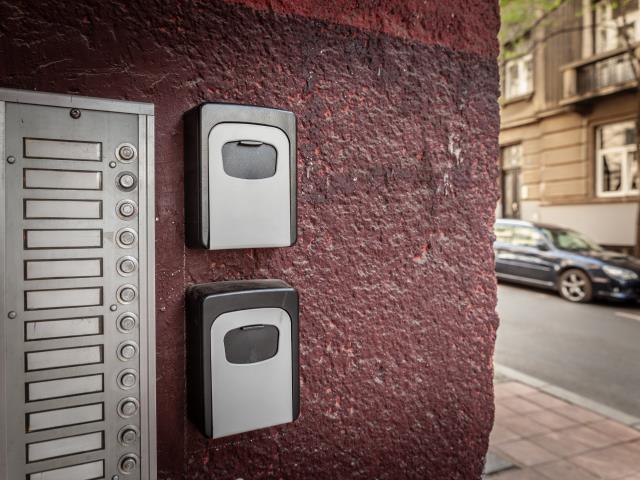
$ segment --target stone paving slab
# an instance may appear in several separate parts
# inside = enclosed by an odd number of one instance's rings
[[[552,395],[549,391],[502,377],[495,384],[496,417],[493,430],[491,434],[489,451],[512,463],[518,467],[483,476],[487,480],[640,480],[640,430],[611,418]]]

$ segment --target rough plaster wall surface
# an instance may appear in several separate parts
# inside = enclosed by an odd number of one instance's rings
[[[213,2],[64,2],[0,0],[0,82],[2,86],[154,102],[156,107],[157,210],[158,449],[159,479],[330,479],[353,478],[479,479],[493,417],[492,356],[497,324],[492,249],[492,226],[497,195],[498,77],[496,65],[498,9],[495,1],[301,2],[247,0],[248,5]],[[287,280],[301,293],[301,418],[294,424],[207,442],[185,418],[184,288],[195,282],[269,277]],[[184,246],[182,113],[200,102],[213,100],[258,104],[293,110],[298,118],[299,241],[293,248],[218,252],[187,250]]]

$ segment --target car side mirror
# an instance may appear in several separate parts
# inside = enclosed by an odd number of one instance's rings
[[[544,251],[549,251],[550,249],[549,245],[545,242],[544,241],[540,241],[536,244],[536,248],[539,250]]]

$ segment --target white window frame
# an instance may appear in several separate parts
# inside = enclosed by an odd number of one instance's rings
[[[626,20],[627,25],[633,24],[633,35],[632,42],[640,41],[640,10],[631,11],[625,15],[614,18],[612,5],[609,0],[603,0],[597,3],[595,8],[594,35],[594,53],[598,54],[626,46],[623,37],[619,31],[624,27],[623,20]],[[601,33],[604,32],[605,39],[603,44],[601,40]]]
[[[530,53],[510,60],[505,63],[504,87],[505,97],[507,100],[524,96],[534,92],[534,81],[533,54]],[[517,83],[515,84],[515,88],[511,88],[511,67],[515,65],[517,72]],[[526,63],[531,63],[531,75],[527,75]]]
[[[601,148],[599,130],[604,127],[621,123],[633,123],[633,120],[623,121],[600,125],[596,127],[596,195],[603,198],[614,197],[624,197],[639,194],[639,190],[630,188],[631,182],[630,171],[631,161],[637,161],[633,159],[633,155],[636,151],[636,144],[631,144],[617,147]],[[621,191],[604,191],[602,187],[604,168],[604,156],[610,154],[615,154],[621,152],[624,156],[621,171]]]

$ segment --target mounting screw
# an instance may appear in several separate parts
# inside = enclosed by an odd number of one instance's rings
[[[76,108],[72,108],[70,111],[70,114],[71,118],[76,119],[80,118],[81,116],[81,112],[80,110]]]
[[[8,318],[13,319],[15,319],[17,317],[17,313],[14,311],[10,311],[8,314]]]
[[[16,160],[17,159],[13,156],[8,156],[7,158],[7,162],[10,164],[14,164]]]

